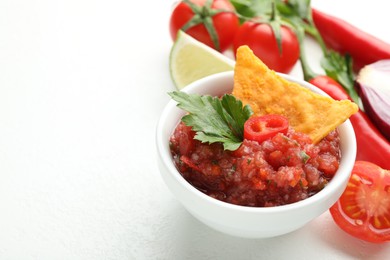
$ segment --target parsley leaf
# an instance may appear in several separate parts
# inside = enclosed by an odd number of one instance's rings
[[[341,84],[355,103],[359,105],[359,96],[355,89],[354,82],[352,67],[352,60],[351,56],[347,54],[344,56],[336,52],[331,50],[321,60],[321,66],[325,71],[327,75],[335,80]]]
[[[245,19],[257,17],[261,17],[271,12],[272,6],[272,1],[266,0],[230,0],[230,1],[235,8],[239,16],[240,17]]]
[[[225,94],[221,99],[207,95],[189,94],[179,91],[173,91],[175,92],[168,93],[174,100],[178,102],[177,106],[189,113],[183,117],[182,120],[187,126],[191,126],[196,133],[194,138],[204,143],[212,143],[219,142],[223,143],[224,149],[234,151],[240,146],[243,140],[243,131],[245,122],[253,113],[249,105],[243,106],[242,102],[234,97],[233,95]]]

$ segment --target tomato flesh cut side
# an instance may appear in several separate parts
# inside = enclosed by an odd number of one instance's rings
[[[255,116],[246,121],[244,125],[244,138],[249,140],[256,141],[260,143],[274,136],[278,133],[286,134],[288,130],[288,125],[289,127],[288,120],[284,116],[278,115],[265,115],[263,116]]]
[[[366,241],[376,243],[380,243],[390,241],[390,171],[383,169],[376,165],[368,162],[361,161],[357,161],[354,167],[347,187],[337,203],[330,208],[330,212],[337,225],[346,232],[353,236]]]

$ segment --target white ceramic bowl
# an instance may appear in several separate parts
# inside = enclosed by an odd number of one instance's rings
[[[356,142],[353,128],[349,120],[338,127],[341,143],[341,159],[339,169],[333,178],[325,188],[313,196],[301,201],[292,204],[268,208],[240,206],[231,204],[209,197],[195,188],[183,178],[174,165],[169,148],[169,139],[174,129],[185,112],[176,107],[176,102],[171,100],[164,109],[159,120],[156,131],[156,137],[159,168],[163,179],[170,190],[188,211],[199,220],[212,228],[231,235],[249,238],[261,238],[277,236],[291,232],[303,226],[329,209],[341,195],[347,184],[356,156]],[[217,74],[204,78],[193,83],[182,90],[188,93],[218,95],[231,92],[233,84],[233,71]],[[279,74],[288,80],[293,81],[320,94],[327,95],[314,86],[304,81],[295,79],[287,75]]]

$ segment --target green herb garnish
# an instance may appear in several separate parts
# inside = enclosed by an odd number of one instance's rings
[[[175,92],[168,93],[174,100],[178,102],[177,106],[189,113],[182,118],[182,120],[187,126],[191,126],[196,133],[194,138],[204,143],[212,143],[219,142],[223,144],[224,149],[234,151],[240,146],[243,140],[243,131],[245,122],[253,113],[249,105],[243,106],[242,102],[234,97],[233,95],[225,94],[221,99],[207,95],[189,94],[179,91],[173,91]]]
[[[303,163],[306,164],[307,162],[310,158],[310,157],[305,151],[301,151],[300,154],[301,158]]]

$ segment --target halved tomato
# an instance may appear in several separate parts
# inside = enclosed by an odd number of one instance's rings
[[[375,243],[380,243],[390,241],[390,171],[383,169],[372,163],[364,161],[356,161],[348,184],[346,189],[336,204],[330,208],[330,212],[337,225],[342,229],[351,235],[360,239]]]

